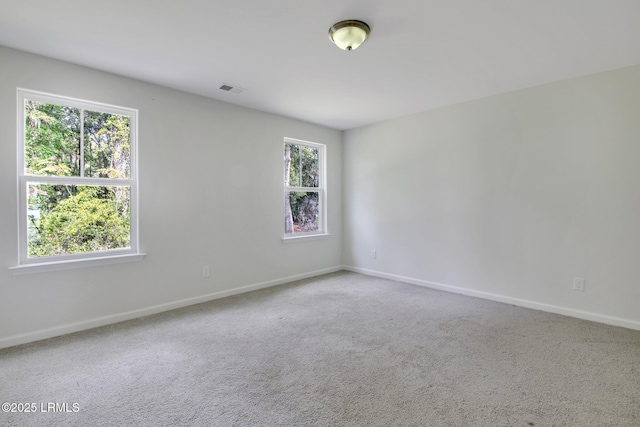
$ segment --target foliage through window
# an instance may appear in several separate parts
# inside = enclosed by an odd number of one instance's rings
[[[324,145],[295,140],[286,138],[284,146],[285,193],[285,235],[315,234],[325,232],[324,219]]]
[[[20,259],[22,263],[93,257],[108,250],[109,255],[137,253],[137,233],[135,157],[135,131],[137,112],[133,110],[35,92],[19,90],[19,116],[24,127],[20,130],[21,165],[20,170],[21,211],[20,216]]]

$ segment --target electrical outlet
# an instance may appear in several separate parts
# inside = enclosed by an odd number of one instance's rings
[[[580,291],[584,291],[585,287],[585,280],[584,278],[580,278],[574,277],[573,282],[573,290]]]
[[[377,257],[377,252],[376,250],[372,250],[371,253],[371,257],[372,259],[376,259]]]
[[[205,278],[210,277],[210,267],[208,266],[203,266],[202,269],[202,277]]]

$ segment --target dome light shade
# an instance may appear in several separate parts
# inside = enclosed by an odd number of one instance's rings
[[[356,20],[346,20],[334,24],[329,30],[329,38],[341,49],[349,51],[357,49],[368,37],[370,32],[370,27],[364,22]]]

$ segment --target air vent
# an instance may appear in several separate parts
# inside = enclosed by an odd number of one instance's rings
[[[221,90],[237,94],[239,94],[247,90],[247,89],[236,86],[234,86],[226,84],[222,84],[219,88]]]

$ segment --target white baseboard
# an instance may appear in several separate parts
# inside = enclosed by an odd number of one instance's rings
[[[355,267],[349,266],[343,266],[344,270],[355,272],[363,274],[397,281],[449,292],[495,301],[538,310],[596,322],[636,330],[640,330],[640,322],[632,320],[583,311],[511,297],[464,288],[413,278]]]
[[[297,275],[277,279],[208,294],[200,296],[144,308],[96,318],[70,324],[63,325],[0,339],[0,349],[50,338],[133,319],[192,305],[226,297],[308,278],[339,271],[344,268],[337,266]]]

